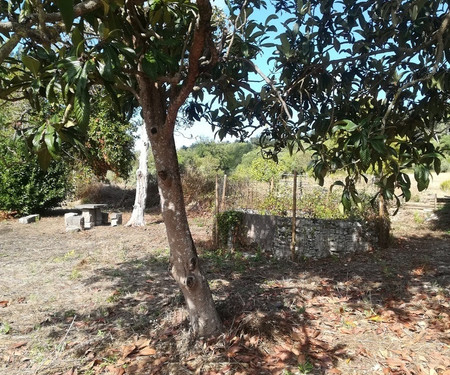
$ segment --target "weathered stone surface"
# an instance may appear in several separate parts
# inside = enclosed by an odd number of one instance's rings
[[[74,214],[76,215],[72,215],[66,214],[65,217],[65,223],[66,227],[78,227],[81,231],[82,229],[83,231],[85,222],[84,221],[84,217],[80,215]]]
[[[92,222],[85,222],[84,227],[86,229],[90,229],[94,227],[96,225]]]
[[[39,221],[40,217],[38,214],[32,214],[34,215],[30,215],[20,218],[19,219],[19,223],[26,224],[27,224]]]
[[[113,212],[110,216],[111,216],[111,226],[115,226],[123,224],[122,223],[122,213]]]
[[[91,227],[95,226],[94,217],[89,211],[85,211],[82,213],[83,219],[84,217],[84,222],[85,228],[93,228]]]
[[[75,233],[81,231],[81,228],[76,226],[66,226],[66,232],[71,233]]]
[[[331,255],[341,255],[355,252],[366,251],[378,244],[378,234],[375,227],[362,222],[346,220],[318,219],[296,218],[296,240],[295,251],[297,257],[316,258],[321,258]],[[290,246],[292,233],[292,218],[245,213],[243,221],[246,244],[255,244],[265,251],[270,252],[278,258],[286,258],[291,256]]]
[[[71,213],[66,213],[64,216],[66,221],[66,218],[73,216],[77,216],[79,214],[75,212],[69,212]]]

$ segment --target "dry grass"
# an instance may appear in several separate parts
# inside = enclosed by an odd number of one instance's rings
[[[412,214],[405,212],[393,221],[395,237],[389,249],[340,259],[333,258],[296,264],[275,261],[263,254],[230,254],[225,256],[206,250],[210,236],[210,218],[199,216],[190,219],[193,236],[200,249],[217,305],[224,322],[225,332],[214,340],[191,342],[181,295],[167,272],[168,251],[164,225],[158,215],[148,215],[146,228],[99,227],[80,233],[66,234],[63,217],[48,217],[35,224],[22,225],[10,220],[0,224],[0,373],[11,375],[177,374],[428,374],[447,374],[450,367],[450,278],[449,223],[448,216],[432,222],[415,222]]]

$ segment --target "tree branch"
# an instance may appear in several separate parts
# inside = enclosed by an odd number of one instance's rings
[[[293,119],[292,118],[287,106],[279,91],[276,87],[273,81],[264,74],[261,70],[253,61],[246,59],[243,60],[247,62],[247,63],[251,65],[257,74],[271,87],[279,101],[282,106],[283,109],[287,115],[289,120]]]
[[[74,18],[80,17],[97,9],[103,6],[102,0],[86,0],[88,1],[81,2],[75,5],[73,9],[74,11]],[[54,22],[62,20],[62,16],[60,12],[55,12],[57,13],[52,13],[45,15],[45,22]],[[33,19],[37,19],[37,15],[32,13],[31,18]]]
[[[241,8],[239,13],[236,17],[235,22],[233,26],[234,27],[232,36],[227,50],[225,54],[224,59],[227,59],[229,56],[232,46],[234,42],[235,36],[238,29],[237,24],[240,16],[247,5],[247,0],[245,0]],[[245,22],[242,23],[245,24]]]
[[[0,48],[0,65],[2,64],[4,60],[8,57],[20,41],[22,36],[16,33],[11,36],[9,40],[7,40],[5,44],[3,44]]]
[[[171,133],[173,132],[176,121],[177,114],[179,109],[192,91],[200,71],[200,58],[202,57],[208,36],[211,31],[211,27],[210,22],[212,14],[212,8],[209,0],[197,0],[198,14],[199,14],[197,24],[194,32],[192,44],[189,53],[189,64],[186,78],[176,96],[171,102],[168,108],[164,131]]]
[[[448,12],[445,17],[440,27],[437,31],[435,35],[436,40],[437,44],[436,56],[436,60],[432,70],[425,76],[411,81],[399,87],[387,109],[385,115],[383,116],[382,123],[383,129],[386,125],[387,119],[393,110],[402,92],[418,83],[426,81],[432,78],[436,73],[440,63],[442,59],[444,44],[443,39],[443,35],[450,23],[450,12]],[[434,41],[434,38],[430,39]]]

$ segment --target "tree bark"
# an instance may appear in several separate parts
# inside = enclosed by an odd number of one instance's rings
[[[144,125],[142,132],[142,146],[140,151],[139,160],[139,166],[136,172],[136,191],[135,202],[133,208],[132,214],[126,226],[145,226],[145,220],[144,216],[146,204],[148,181],[148,155],[149,141],[148,137],[147,132]]]
[[[167,124],[167,113],[165,109],[165,102],[163,93],[159,90],[157,84],[139,76],[140,100],[143,116],[150,142],[158,178],[158,185],[161,202],[161,209],[170,249],[170,271],[184,295],[190,319],[191,331],[195,337],[206,337],[214,335],[220,331],[222,326],[206,279],[202,272],[199,260],[189,227],[185,207],[176,149],[173,134],[172,124]]]

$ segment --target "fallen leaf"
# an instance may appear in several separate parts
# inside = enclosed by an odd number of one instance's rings
[[[256,358],[254,355],[236,355],[235,359],[240,362],[246,363],[250,362]]]
[[[120,368],[116,367],[113,365],[108,365],[110,366],[106,366],[106,368],[108,371],[109,372],[108,375],[123,375],[125,373],[125,369],[124,368]]]
[[[367,318],[367,320],[371,321],[380,322],[384,322],[385,320],[384,318],[378,315],[374,315]]]
[[[140,349],[138,353],[139,356],[148,356],[156,354],[156,350],[153,348],[149,347],[145,347],[145,348]]]
[[[150,345],[150,340],[148,339],[139,339],[134,343],[138,349],[141,349]]]
[[[27,345],[27,342],[25,341],[20,341],[22,342],[15,343],[10,346],[10,349],[16,349],[21,347]]]
[[[293,353],[291,351],[283,350],[282,351],[278,351],[276,355],[280,360],[280,361],[285,362],[291,358],[293,357]]]
[[[155,366],[159,366],[163,364],[169,360],[169,358],[167,357],[162,357],[157,359],[153,362],[154,367]]]
[[[9,302],[10,301],[2,300],[4,301],[0,301],[0,307],[4,308],[8,306]]]
[[[136,345],[132,344],[128,345],[126,345],[122,347],[122,358],[126,358],[127,357],[137,349]]]
[[[242,349],[240,345],[233,345],[227,350],[226,355],[229,358],[235,357],[238,352]]]

